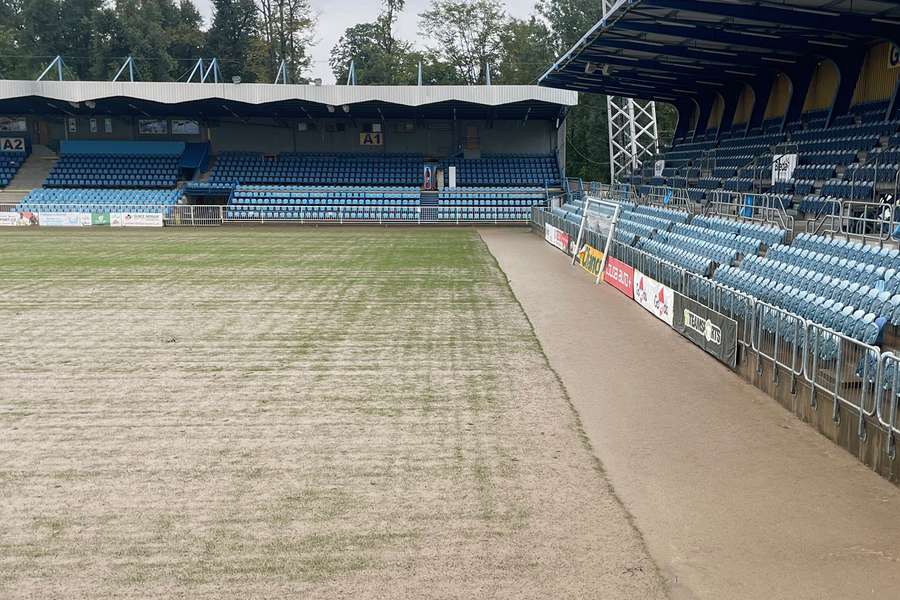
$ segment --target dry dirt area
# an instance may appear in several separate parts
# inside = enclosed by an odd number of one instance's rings
[[[486,228],[480,231],[530,318],[552,367],[558,372],[614,488],[634,518],[655,561],[669,583],[669,595],[678,600],[831,600],[900,598],[900,490],[739,377],[610,286],[601,285],[543,239],[524,230]]]
[[[138,230],[36,230],[0,232],[0,506],[0,598],[659,598],[667,595],[661,577],[585,441],[573,412],[502,272],[473,230],[292,229]]]

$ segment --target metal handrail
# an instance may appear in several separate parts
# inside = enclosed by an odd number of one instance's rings
[[[897,439],[900,435],[900,358],[892,352],[882,353],[878,366],[875,382],[880,395],[876,403],[876,416],[879,423],[888,434],[888,440],[886,446],[886,452],[892,459],[896,457]],[[885,400],[889,400],[889,405],[886,411],[884,406]]]
[[[815,393],[816,389],[831,395],[833,403],[832,418],[834,422],[840,422],[840,407],[845,406],[858,413],[858,423],[857,434],[860,439],[866,439],[865,417],[873,418],[877,411],[873,387],[877,373],[877,366],[881,359],[880,349],[819,324],[807,322],[806,335],[807,343],[804,355],[804,377],[810,385],[810,407],[817,408]],[[846,377],[848,372],[853,373],[861,384],[850,389],[860,389],[857,401],[843,395],[846,384],[855,382]],[[831,385],[827,386],[820,376],[825,369],[830,369],[832,377]],[[873,399],[871,408],[867,408],[867,399],[871,395]]]
[[[865,240],[877,241],[881,248],[888,239],[896,227],[894,211],[890,210],[890,217],[886,220],[881,218],[879,212],[885,205],[879,202],[843,200],[840,205],[839,233],[849,240],[853,235]],[[874,230],[881,230],[877,235],[870,235],[865,231],[870,223]],[[869,209],[875,210],[876,215],[872,218],[867,217]],[[852,231],[854,223],[862,229],[861,233]],[[861,209],[861,216],[854,216],[854,209]],[[889,226],[885,232],[884,225]]]

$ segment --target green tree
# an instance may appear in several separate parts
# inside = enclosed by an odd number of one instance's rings
[[[537,11],[550,25],[554,43],[559,54],[568,50],[592,27],[602,18],[602,2],[598,0],[538,0],[536,6]]]
[[[209,56],[218,58],[224,74],[241,76],[245,81],[254,81],[257,75],[249,68],[255,44],[255,37],[259,29],[259,12],[254,0],[213,0],[213,17],[212,24],[207,34],[206,52]]]
[[[610,174],[607,112],[606,107],[606,97],[602,95],[579,93],[579,104],[570,110],[567,119],[566,176],[588,180],[609,181]],[[557,56],[562,54],[574,45],[602,16],[602,3],[596,0],[539,0],[536,6],[539,13],[549,24]]]
[[[258,0],[260,37],[263,43],[256,46],[255,74],[258,79],[272,81],[282,60],[286,61],[289,68],[288,79],[294,82],[301,80],[303,71],[308,68],[310,61],[308,47],[312,44],[315,21],[308,0]],[[264,50],[267,60],[259,61],[259,50]]]
[[[405,0],[383,0],[381,13],[374,22],[356,24],[346,29],[338,42],[331,51],[329,63],[338,83],[346,82],[351,60],[353,60],[357,83],[369,85],[391,85],[412,84],[416,82],[418,63],[422,58],[422,53],[414,52],[410,43],[399,39],[394,35],[394,26],[399,15],[405,5]]]
[[[498,0],[432,0],[429,9],[420,15],[420,31],[435,43],[429,49],[455,70],[459,79],[466,84],[484,83],[486,79],[486,65],[491,64],[494,68],[502,63],[503,45],[501,36],[509,21]]]
[[[509,84],[534,84],[556,57],[556,51],[553,44],[552,35],[545,23],[532,15],[528,20],[511,19],[500,34],[502,62],[498,66],[495,77],[498,83]]]
[[[116,0],[115,4],[97,11],[93,18],[96,35],[92,43],[91,54],[90,76],[96,79],[109,79],[129,55],[134,56],[136,78],[147,81],[166,81],[176,79],[190,68],[191,60],[197,57],[203,45],[204,35],[200,28],[202,23],[199,13],[189,0],[180,0],[178,4],[171,0]]]

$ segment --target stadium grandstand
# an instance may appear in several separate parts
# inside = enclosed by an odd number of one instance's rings
[[[82,213],[160,212],[169,224],[202,214],[208,222],[230,222],[525,223],[534,204],[546,205],[550,194],[560,192],[564,176],[566,112],[576,101],[575,93],[532,86],[347,86],[38,81],[8,81],[0,84],[0,113],[6,115],[0,139],[8,161],[0,170],[0,201],[19,214]],[[27,177],[14,178],[22,164],[31,164]]]
[[[569,181],[559,205],[534,211],[534,226],[549,239],[561,236],[566,252],[580,259],[587,244],[602,251],[631,277],[646,276],[667,291],[656,298],[656,308],[672,318],[667,293],[733,318],[737,332],[735,369],[852,451],[867,443],[879,451],[863,459],[883,474],[897,478],[894,456],[899,432],[897,358],[900,333],[900,209],[896,202],[900,185],[900,9],[895,2],[842,2],[808,1],[738,3],[713,1],[636,0],[611,3],[606,16],[540,78],[543,86],[669,103],[677,108],[678,120],[670,144],[642,157],[612,185]],[[811,415],[826,402],[833,418],[826,426]],[[617,204],[614,228],[608,221],[612,214],[598,200]],[[807,398],[809,409],[797,409],[797,397]],[[791,380],[787,391],[780,387],[785,375]],[[841,419],[842,410],[854,417]]]
[[[841,203],[848,200],[894,204],[900,184],[900,108],[897,101],[900,31],[900,11],[894,2],[826,2],[817,0],[777,3],[694,2],[641,0],[615,3],[610,13],[544,75],[541,84],[573,90],[628,96],[669,103],[676,107],[679,119],[670,145],[655,156],[644,156],[641,164],[623,179],[647,195],[655,186],[679,189],[678,197],[694,202],[765,206],[806,219],[841,214]],[[854,215],[864,214],[862,204],[857,204]]]
[[[59,58],[59,81],[0,81],[0,227],[0,344],[9,358],[0,385],[0,489],[6,501],[0,597],[547,598],[896,598],[900,585],[900,203],[900,3],[877,0],[602,0],[605,16],[531,86],[369,86],[349,85],[64,81]],[[624,125],[609,108],[611,182],[566,177],[567,119],[580,94],[601,94],[633,113]],[[674,106],[678,124],[657,144],[655,102]]]

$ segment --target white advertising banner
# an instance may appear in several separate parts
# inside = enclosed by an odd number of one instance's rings
[[[194,135],[199,134],[200,130],[199,122],[195,120],[175,119],[171,119],[171,130],[172,134],[187,135]]]
[[[643,274],[635,269],[633,280],[633,299],[652,314],[669,325],[673,327],[674,315],[674,293],[672,289]]]
[[[163,217],[162,213],[110,213],[110,226],[115,227],[163,227]]]
[[[793,174],[798,162],[798,154],[777,154],[773,156],[772,169],[772,184],[787,181],[793,178]]]
[[[168,133],[168,121],[163,119],[162,120],[156,119],[141,119],[138,121],[139,127],[139,134],[144,135],[164,135]]]
[[[0,117],[0,132],[27,132],[27,126],[25,118],[21,117]]]
[[[569,252],[570,237],[567,233],[550,225],[545,225],[545,240],[552,245],[565,252]]]
[[[40,212],[38,215],[38,221],[40,226],[60,227],[78,227],[91,226],[91,213],[65,212]]]
[[[0,226],[17,226],[19,223],[20,217],[18,212],[0,212]]]
[[[457,188],[457,181],[456,177],[457,175],[456,166],[450,165],[448,168],[448,187],[452,189]]]

